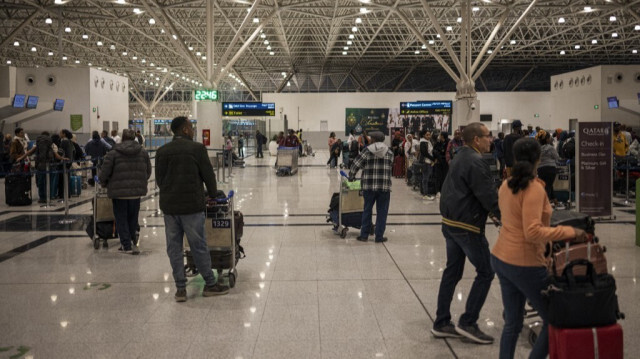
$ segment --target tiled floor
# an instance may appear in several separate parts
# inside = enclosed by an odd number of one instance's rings
[[[481,347],[456,340],[435,340],[429,333],[436,308],[437,291],[445,259],[444,241],[439,226],[438,203],[423,201],[400,180],[394,180],[386,244],[356,242],[357,231],[349,231],[346,241],[334,235],[324,219],[332,192],[337,191],[340,182],[336,171],[325,168],[326,153],[319,152],[315,158],[302,158],[299,173],[291,177],[276,177],[272,168],[274,158],[247,159],[247,168],[234,170],[234,177],[220,188],[236,190],[236,205],[246,215],[243,242],[247,257],[239,262],[237,286],[225,297],[201,298],[203,283],[200,277],[193,278],[188,285],[188,302],[180,304],[173,302],[174,289],[164,243],[164,223],[157,210],[157,197],[146,198],[141,206],[142,253],[139,257],[117,254],[118,241],[111,241],[110,248],[95,250],[82,228],[91,212],[90,191],[73,200],[71,211],[75,224],[59,224],[65,215],[60,206],[45,210],[38,207],[9,208],[0,200],[0,359],[24,352],[23,358],[455,358],[497,358],[498,343]],[[628,317],[624,322],[626,357],[635,358],[640,351],[640,306],[636,278],[640,273],[640,249],[634,245],[635,217],[616,207],[616,221],[597,224],[597,233],[606,247],[610,270],[616,277],[621,307]],[[496,279],[481,314],[480,327],[498,339],[502,328],[500,289]],[[473,267],[468,265],[452,306],[455,320],[462,310],[474,275]],[[530,349],[523,332],[515,357],[526,358]],[[491,226],[487,236],[493,244],[498,232]],[[156,193],[151,181],[150,194]]]

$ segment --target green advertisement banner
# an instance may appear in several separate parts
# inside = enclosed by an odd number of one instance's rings
[[[83,127],[83,118],[82,114],[75,114],[70,115],[70,125],[71,131],[77,131]]]
[[[345,135],[348,135],[353,128],[356,135],[361,134],[365,129],[367,132],[376,131],[380,131],[387,135],[389,134],[388,127],[389,108],[383,108],[374,109],[364,108],[346,108],[345,121]]]

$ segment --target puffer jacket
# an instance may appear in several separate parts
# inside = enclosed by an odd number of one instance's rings
[[[141,197],[147,194],[147,190],[148,180],[151,174],[152,169],[149,155],[136,141],[125,141],[114,146],[114,150],[107,153],[98,176],[101,183],[108,188],[108,198],[120,198]]]
[[[174,136],[173,140],[160,148],[156,154],[156,167],[155,171],[156,179],[160,192],[160,208],[165,214],[174,215],[194,214],[205,210],[205,195],[203,183],[207,186],[208,196],[215,196],[217,189],[216,181],[212,166],[209,159],[206,147],[202,144],[195,142],[190,138],[183,136]]]
[[[443,224],[479,234],[484,232],[488,214],[491,213],[500,219],[500,211],[498,205],[498,194],[494,184],[488,164],[482,160],[482,155],[474,149],[468,146],[461,146],[451,163],[441,191],[440,208]]]

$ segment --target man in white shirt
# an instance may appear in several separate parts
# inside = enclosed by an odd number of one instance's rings
[[[114,140],[116,144],[118,144],[122,142],[121,138],[118,134],[118,131],[116,130],[112,130],[111,132],[111,136],[113,140]]]

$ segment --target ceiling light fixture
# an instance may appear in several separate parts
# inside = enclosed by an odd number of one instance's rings
[[[201,52],[196,52],[196,56],[201,56]]]
[[[565,51],[563,49],[561,52],[560,50],[560,55],[565,55]]]
[[[635,25],[634,30],[639,31],[640,31],[640,25]]]
[[[110,48],[110,50],[115,50],[116,49],[115,45],[111,45]]]
[[[421,48],[423,49],[427,49],[427,47],[424,43]]]
[[[96,42],[97,46],[103,46],[103,43],[100,41],[98,41]]]
[[[259,23],[259,18],[255,17],[253,19],[253,23]]]
[[[122,51],[122,56],[127,56],[128,54],[125,50],[123,53]]]
[[[561,17],[558,19],[558,23],[565,23],[565,18]]]
[[[133,56],[132,58],[133,60],[137,60],[139,58],[137,56]]]
[[[172,36],[174,40],[177,40],[178,39],[177,35],[173,34]]]
[[[116,3],[121,4],[126,4],[125,0],[117,0]]]
[[[361,9],[360,7],[360,13],[362,14],[366,14],[368,12],[367,8],[362,7]]]
[[[62,5],[63,4],[62,0],[55,0],[54,3],[58,5]]]
[[[36,52],[37,51],[36,47],[32,47],[31,50],[31,52]]]
[[[69,27],[65,27],[64,31],[68,33],[72,32],[71,31],[71,28]]]
[[[456,21],[459,23],[463,22],[462,21],[462,17],[458,17]]]
[[[62,59],[62,60],[66,61],[68,59],[67,56],[63,56]]]
[[[206,56],[202,56],[202,58],[201,56],[202,60],[206,60]]]
[[[343,51],[344,49],[345,51],[349,49],[349,48],[350,47],[347,46],[343,47]]]
[[[638,52],[639,51],[635,49],[633,50],[632,51],[633,54],[637,54]]]
[[[617,38],[618,37],[618,33],[614,33],[616,32],[612,33],[612,35],[610,35],[614,38]]]
[[[447,26],[446,29],[446,31],[453,31],[453,30],[452,26]]]
[[[271,55],[272,56],[276,54],[272,51],[268,53],[270,54],[268,55]]]
[[[610,16],[609,21],[611,22],[615,22],[617,20],[616,16]]]
[[[141,63],[145,64],[143,63],[146,63],[146,61],[147,60],[143,59],[142,58]]]
[[[516,41],[515,40],[511,40],[510,43],[511,45],[515,45],[516,43]]]
[[[584,8],[584,12],[591,12],[594,10],[589,6],[585,6]]]
[[[590,42],[593,44],[597,44],[598,42],[599,41],[595,39]]]
[[[193,51],[195,49],[191,46],[189,46],[188,49],[189,51]]]
[[[85,34],[84,35],[83,33],[82,38],[86,40],[87,38],[88,40],[89,36]]]
[[[266,45],[270,44],[269,43],[268,39],[267,41],[266,39],[263,43]]]
[[[140,14],[141,12],[142,11],[138,8],[134,8],[133,11],[135,14]]]
[[[348,38],[350,39],[354,39],[355,36],[352,34],[350,34]]]
[[[357,18],[356,18],[355,22],[356,24],[360,24],[362,23],[362,19],[359,17]]]
[[[263,32],[260,36],[262,39],[266,38],[266,36]]]
[[[473,7],[472,10],[474,12],[476,12],[480,10],[480,8],[478,7]]]
[[[53,52],[48,52],[48,56],[53,56]]]
[[[577,50],[578,50],[582,47],[579,45],[575,45],[574,49],[575,48]]]
[[[352,32],[354,32],[354,33],[358,31],[357,27],[353,26],[355,27],[352,27]]]
[[[487,52],[488,54],[492,54],[493,52],[493,50],[488,50]]]
[[[342,54],[343,55],[347,55],[347,51],[343,51]]]
[[[80,61],[79,60],[75,60],[76,65],[77,64],[80,64]]]
[[[267,47],[267,51],[268,49],[270,51],[272,48],[269,44]]]
[[[151,18],[150,18],[148,22],[149,22],[150,25],[154,25],[155,23],[155,19]]]
[[[435,44],[435,41],[434,40],[430,40],[427,42],[431,45]]]
[[[420,54],[420,52],[421,51],[417,50],[416,49],[415,54]]]
[[[13,45],[16,47],[18,47],[20,45],[18,41],[15,41]]]
[[[52,19],[50,18],[46,18],[45,21],[46,24],[52,24]]]
[[[358,0],[362,3],[363,3],[367,4],[370,3],[371,0]]]
[[[348,40],[350,41],[347,41],[347,45],[350,45],[348,46],[352,45],[352,41]]]

